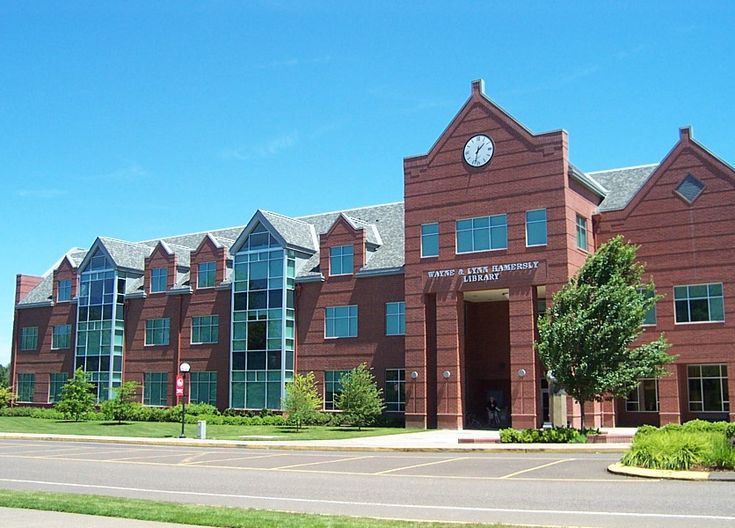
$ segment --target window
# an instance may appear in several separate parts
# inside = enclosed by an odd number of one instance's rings
[[[52,342],[52,349],[69,349],[71,340],[71,325],[58,325],[53,327]]]
[[[507,249],[507,216],[503,214],[499,215],[460,220],[456,221],[456,249],[457,253],[477,252],[490,250]]]
[[[18,373],[16,379],[16,389],[18,400],[18,402],[33,402],[34,391],[35,387],[35,374],[31,373]]]
[[[390,336],[395,335],[405,335],[405,302],[388,302],[386,305],[386,335]]]
[[[325,309],[326,313],[325,326],[325,338],[331,338],[356,337],[358,323],[357,319],[358,315],[358,309],[357,305],[329,307]]]
[[[167,319],[156,319],[146,320],[145,346],[160,345],[169,345],[170,319],[166,318]]]
[[[71,280],[66,279],[64,280],[59,280],[57,284],[57,302],[69,301],[71,298]]]
[[[215,262],[205,262],[198,265],[197,284],[197,288],[207,288],[214,287],[215,283]]]
[[[325,387],[324,406],[325,410],[336,410],[336,398],[341,392],[342,387],[341,382],[342,376],[348,373],[350,371],[342,370],[336,371],[325,371]]]
[[[192,327],[191,344],[218,343],[218,325],[219,319],[218,315],[212,315],[210,316],[198,316],[192,317]]]
[[[67,373],[50,373],[49,396],[48,403],[56,403],[61,400],[61,396],[62,388],[67,380]]]
[[[577,243],[577,247],[587,252],[588,248],[588,242],[587,219],[581,215],[577,215],[576,218]]]
[[[167,395],[168,387],[168,373],[144,373],[144,395],[143,402],[145,405],[156,406],[166,406],[168,403]]]
[[[647,311],[644,318],[643,325],[656,325],[656,307],[655,302],[649,311]],[[643,294],[647,298],[651,298],[655,296],[655,291],[648,289],[640,289],[639,292]]]
[[[526,211],[526,245],[530,246],[547,245],[547,216],[546,209]]]
[[[25,327],[21,329],[21,337],[20,350],[23,351],[36,350],[37,346],[38,336],[38,327]]]
[[[217,387],[217,373],[212,371],[207,371],[203,372],[192,372],[190,384],[190,403],[204,403],[216,405],[217,395],[216,397]]]
[[[421,225],[421,257],[434,257],[439,255],[439,223],[431,223]]]
[[[705,187],[703,183],[689,173],[676,188],[674,191],[690,204],[692,204],[702,193]]]
[[[658,412],[658,384],[656,379],[641,379],[638,385],[628,396],[626,400],[626,410],[630,412]]]
[[[167,287],[168,268],[155,268],[151,270],[151,280],[150,291],[151,293],[162,292],[166,291]]]
[[[689,410],[704,412],[729,412],[729,403],[727,369],[726,365],[713,364],[715,365],[688,365]]]
[[[329,275],[345,275],[353,273],[353,245],[346,245],[342,246],[330,247],[330,252]]]
[[[390,412],[401,412],[405,411],[405,369],[386,369],[385,398],[386,410]]]
[[[724,321],[723,288],[721,283],[674,286],[675,312],[675,323],[712,322]]]

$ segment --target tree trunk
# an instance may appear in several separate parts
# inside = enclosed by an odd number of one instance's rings
[[[581,425],[580,429],[583,430],[585,427],[585,411],[584,407],[585,403],[583,400],[581,403],[580,401],[580,411]]]

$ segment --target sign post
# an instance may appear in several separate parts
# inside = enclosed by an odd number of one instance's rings
[[[181,373],[176,376],[176,390],[175,394],[177,399],[182,398],[184,395],[184,377]]]

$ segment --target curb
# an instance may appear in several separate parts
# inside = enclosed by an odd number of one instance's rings
[[[607,468],[610,473],[628,476],[647,478],[693,481],[722,481],[735,482],[735,472],[716,472],[694,471],[662,470],[644,468],[629,466],[625,466],[620,463],[614,463]]]
[[[385,452],[424,452],[437,453],[441,452],[464,453],[470,452],[483,453],[588,453],[592,454],[603,453],[625,453],[628,448],[628,444],[591,444],[595,447],[581,448],[590,444],[563,444],[494,444],[490,446],[480,446],[476,444],[465,448],[446,446],[382,446],[315,444],[311,445],[221,440],[209,440],[166,438],[122,437],[108,437],[84,435],[72,435],[17,433],[0,433],[0,440],[16,440],[59,441],[85,443],[109,443],[131,445],[226,448],[274,450],[311,451]]]

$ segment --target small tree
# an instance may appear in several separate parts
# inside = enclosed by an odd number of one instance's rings
[[[286,390],[286,394],[283,400],[283,408],[288,414],[289,420],[293,421],[296,425],[297,431],[301,430],[302,424],[307,423],[317,415],[322,406],[322,401],[317,390],[315,377],[313,372],[309,372],[304,375],[295,374],[292,382],[287,385]]]
[[[135,399],[139,384],[134,381],[127,381],[117,388],[114,398],[103,402],[101,407],[106,419],[116,420],[119,424],[126,420],[131,420],[136,407],[136,403]]]
[[[67,419],[71,417],[75,422],[85,418],[89,412],[93,411],[96,400],[94,392],[95,386],[87,380],[87,374],[80,368],[75,371],[74,376],[65,383],[61,391],[61,398],[59,402],[56,406],[56,409],[64,414]]]
[[[9,368],[0,364],[0,387],[8,387],[10,383],[9,378]]]
[[[372,424],[381,413],[385,407],[382,396],[382,390],[378,388],[372,373],[364,362],[342,376],[341,381],[341,391],[336,400],[336,407],[343,412],[345,421],[359,428]]]
[[[570,282],[554,294],[551,306],[539,323],[539,338],[536,349],[545,366],[552,371],[559,385],[581,405],[581,421],[584,428],[584,403],[601,399],[605,395],[623,397],[636,387],[641,378],[666,376],[665,366],[676,358],[666,353],[670,346],[662,335],[652,342],[632,348],[631,344],[640,336],[646,312],[653,307],[658,298],[645,293],[654,291],[654,283],[641,283],[644,267],[636,261],[637,246],[626,243],[620,235],[601,246],[598,251],[591,255]]]
[[[7,407],[16,399],[16,397],[12,390],[8,387],[0,385],[0,409]]]

